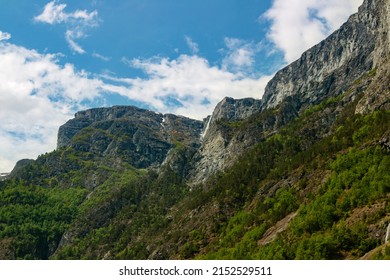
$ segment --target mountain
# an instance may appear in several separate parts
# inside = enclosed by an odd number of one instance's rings
[[[58,149],[69,147],[77,151],[90,153],[106,161],[125,162],[137,168],[160,168],[168,158],[180,152],[183,159],[188,157],[187,161],[200,146],[200,136],[203,126],[202,122],[170,114],[160,114],[130,106],[118,106],[110,108],[91,109],[86,111],[76,113],[75,118],[70,120],[59,129],[58,136]],[[185,176],[185,172],[183,170],[180,175]]]
[[[254,114],[269,109],[275,108],[279,105],[278,114],[267,119],[265,123],[261,123],[262,128],[256,128],[257,133],[260,134],[267,130],[276,130],[296,117],[310,106],[318,104],[330,98],[339,96],[351,88],[356,81],[370,70],[375,69],[381,72],[377,77],[380,81],[372,83],[369,92],[377,90],[375,94],[366,93],[363,99],[358,106],[357,111],[366,113],[382,108],[389,109],[389,56],[389,18],[386,1],[365,1],[358,13],[351,16],[348,21],[326,39],[304,53],[299,59],[278,72],[272,80],[268,83],[262,100],[245,99],[237,100],[226,98],[217,105],[211,118],[211,126],[221,119],[227,122],[234,122],[245,119]],[[237,151],[242,150],[253,144],[260,139],[247,134],[239,135],[230,139],[223,137],[219,138],[214,132],[215,126],[210,131],[211,137],[207,137],[199,156],[203,158],[200,169],[219,170],[232,155],[237,155]],[[362,84],[361,88],[347,97],[352,99],[366,86]],[[243,144],[240,139],[246,139]],[[236,149],[238,143],[240,148]]]
[[[5,259],[310,259],[327,259],[390,258],[390,247],[383,244],[390,218],[390,154],[390,0],[365,0],[358,12],[325,40],[308,50],[296,61],[279,71],[268,84],[262,99],[242,99],[224,98],[203,122],[169,114],[164,115],[130,106],[92,109],[76,113],[75,117],[59,128],[57,149],[34,160],[20,160],[6,180],[0,182],[0,258]]]

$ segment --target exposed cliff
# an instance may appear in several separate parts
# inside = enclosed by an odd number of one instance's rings
[[[194,156],[193,165],[190,176],[191,185],[195,185],[203,181],[216,172],[225,168],[227,161],[232,161],[235,157],[243,151],[234,154],[229,147],[231,139],[230,130],[234,125],[247,118],[259,111],[261,102],[255,99],[249,98],[238,100],[226,97],[216,106],[212,115],[205,119],[204,124],[204,130],[202,133],[202,143],[201,147]],[[237,148],[243,148],[235,146]]]
[[[212,115],[201,122],[169,114],[164,115],[128,106],[86,110],[78,113],[59,129],[57,150],[40,156],[36,161],[20,161],[8,180],[0,181],[0,255],[4,258],[121,259],[355,259],[369,255],[373,258],[390,258],[390,249],[382,247],[389,222],[390,164],[390,128],[389,0],[365,0],[358,13],[328,38],[304,53],[300,59],[278,72],[268,85],[263,100],[224,98],[216,107]]]
[[[110,108],[92,109],[76,113],[75,118],[70,120],[59,129],[58,136],[58,148],[69,146],[73,148],[77,151],[89,152],[101,157],[116,157],[138,168],[157,167],[164,162],[169,151],[180,146],[184,148],[195,149],[200,145],[199,140],[202,127],[202,122],[170,114],[160,114],[130,106],[117,106]]]
[[[350,87],[363,74],[382,63],[389,55],[389,0],[372,1],[366,0],[357,13],[351,16],[347,22],[327,38],[304,53],[301,58],[279,71],[266,87],[263,99],[262,108],[272,108],[281,102],[286,96],[298,95],[302,106],[306,107],[312,104],[317,104],[330,97],[340,95]]]
[[[192,179],[194,183],[199,183],[215,172],[220,171],[233,163],[235,158],[247,148],[275,131],[305,111],[309,107],[327,100],[332,97],[343,97],[344,102],[341,106],[355,99],[357,95],[364,93],[356,109],[356,113],[368,113],[380,108],[388,109],[390,105],[390,65],[389,61],[390,43],[389,35],[390,17],[389,0],[381,0],[377,1],[365,0],[357,13],[351,16],[345,24],[327,38],[315,46],[303,53],[299,59],[277,72],[267,85],[262,100],[247,99],[235,100],[231,98],[226,98],[217,105],[211,117],[206,120],[204,138],[200,149],[196,156],[197,162],[192,173]],[[233,134],[229,132],[229,126],[240,126],[239,122],[262,112],[262,125],[243,130],[238,130]],[[322,121],[323,126],[330,126],[341,109],[334,109],[333,114],[327,114]],[[274,109],[273,114],[263,113],[268,110]],[[326,134],[326,128],[321,135]]]

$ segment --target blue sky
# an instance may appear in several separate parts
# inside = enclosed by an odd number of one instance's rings
[[[76,111],[92,107],[119,105],[135,105],[164,113],[170,112],[200,119],[211,113],[215,105],[225,96],[240,98],[248,97],[261,98],[266,84],[277,70],[298,58],[304,50],[319,42],[336,29],[356,10],[363,0],[199,0],[195,1],[183,0],[58,0],[54,1],[42,0],[0,0],[0,172],[9,171],[18,159],[31,158],[55,148],[58,127],[72,117]]]

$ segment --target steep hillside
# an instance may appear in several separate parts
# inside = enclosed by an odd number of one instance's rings
[[[203,144],[197,155],[199,159],[194,172],[195,183],[233,163],[240,151],[244,150],[295,118],[309,107],[320,103],[332,97],[337,97],[349,90],[354,83],[372,69],[381,72],[376,78],[378,82],[373,83],[361,84],[347,102],[353,99],[370,84],[369,91],[361,101],[356,111],[368,113],[380,108],[390,109],[389,82],[390,74],[388,65],[390,44],[389,33],[389,26],[390,18],[387,0],[379,1],[364,1],[357,14],[352,15],[347,22],[325,40],[305,52],[299,59],[278,72],[272,80],[268,83],[262,100],[245,99],[241,100],[224,99],[217,106],[208,123],[208,128],[209,135],[205,134]],[[218,126],[222,121],[232,124],[267,109],[277,109],[277,114],[270,114],[251,130],[243,131],[236,135],[226,134],[226,126],[223,130]]]
[[[262,100],[225,98],[218,104],[213,113],[202,122],[168,114],[164,115],[128,106],[93,109],[80,112],[59,129],[57,149],[34,160],[21,160],[6,180],[0,182],[0,258],[10,259],[257,259],[327,259],[390,258],[390,248],[383,244],[390,218],[390,58],[390,0],[365,0],[358,13],[354,15],[335,33],[303,54],[300,59],[278,72],[268,85]]]

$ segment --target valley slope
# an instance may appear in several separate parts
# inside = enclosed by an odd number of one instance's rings
[[[390,0],[365,0],[358,13],[351,16],[347,22],[325,40],[305,52],[299,59],[278,72],[268,84],[261,100],[224,98],[216,107],[213,113],[202,122],[170,114],[160,114],[130,106],[92,109],[80,112],[59,129],[57,149],[34,160],[21,160],[6,180],[0,182],[0,258],[8,259],[327,259],[390,258],[390,247],[382,246],[390,218],[390,77]]]

